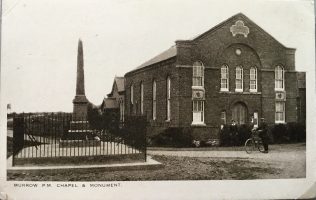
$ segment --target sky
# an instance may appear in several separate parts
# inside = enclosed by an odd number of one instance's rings
[[[258,25],[287,47],[296,48],[296,70],[303,71],[315,67],[314,54],[314,29],[313,0],[224,0],[220,1],[210,0],[68,0],[3,0],[2,34],[1,81],[1,91],[2,99],[11,105],[11,112],[33,112],[72,111],[72,101],[75,95],[77,47],[79,38],[83,41],[85,80],[86,97],[95,105],[100,105],[103,99],[111,90],[114,77],[121,76],[173,45],[177,39],[188,39],[207,31],[217,24],[238,13],[242,12]]]

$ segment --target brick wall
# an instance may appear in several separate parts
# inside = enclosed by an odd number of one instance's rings
[[[125,93],[125,115],[140,115],[140,103],[141,95],[140,84],[143,83],[144,95],[144,106],[143,104],[144,113],[149,121],[151,125],[149,135],[154,135],[166,128],[172,126],[178,126],[179,104],[177,100],[178,96],[179,81],[178,80],[177,69],[175,66],[175,61],[174,59],[161,64],[133,73],[129,73],[125,75],[126,80],[125,83],[126,92]],[[167,117],[167,95],[166,91],[167,85],[167,77],[170,77],[171,83],[171,117],[170,121],[166,121]],[[153,103],[152,104],[153,87],[153,83],[154,79],[156,82],[156,99],[157,111],[156,120],[151,119],[153,115],[152,111]],[[130,88],[132,84],[134,88],[133,91],[134,92],[133,99],[134,104],[131,107],[130,92]]]
[[[151,124],[151,132],[158,132],[162,131],[162,127],[177,126],[182,127],[189,127],[192,123],[192,66],[194,62],[201,61],[205,67],[205,80],[204,84],[205,92],[205,127],[195,127],[194,134],[206,137],[218,138],[221,112],[226,111],[226,121],[230,123],[232,116],[232,109],[236,103],[241,102],[247,107],[247,121],[249,121],[251,116],[254,112],[258,112],[259,118],[264,117],[268,123],[275,123],[275,95],[274,70],[277,65],[282,65],[285,69],[286,113],[286,122],[297,121],[297,113],[296,109],[298,92],[296,83],[295,62],[295,50],[286,47],[281,44],[242,14],[239,14],[193,40],[188,40],[176,41],[177,57],[125,74],[126,82],[126,114],[133,113],[137,115],[138,111],[130,112],[130,86],[133,82],[134,88],[134,106],[139,103],[140,95],[140,82],[144,82],[144,109]],[[220,67],[226,63],[229,67],[229,92],[220,92]],[[233,37],[230,31],[230,27],[238,20],[242,20],[251,32],[245,37],[239,34]],[[166,82],[167,76],[171,76],[171,121],[166,123]],[[235,92],[235,70],[236,66],[243,66],[243,93]],[[157,120],[152,121],[152,83],[156,79],[157,87]],[[250,67],[254,66],[257,68],[257,92],[249,92]],[[241,49],[241,55],[236,55],[236,49]],[[136,106],[139,111],[140,106]]]

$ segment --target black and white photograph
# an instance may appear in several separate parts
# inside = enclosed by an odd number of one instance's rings
[[[160,1],[140,0],[67,0],[1,0],[1,147],[0,200],[23,199],[161,199],[308,199],[316,197],[315,168],[314,100],[315,96],[315,25],[314,0],[198,0],[164,0]]]

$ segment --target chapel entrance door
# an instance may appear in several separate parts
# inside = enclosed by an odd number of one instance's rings
[[[234,105],[232,109],[232,120],[233,120],[238,124],[246,124],[248,118],[247,117],[247,108],[245,104],[240,102],[239,102],[235,104]]]

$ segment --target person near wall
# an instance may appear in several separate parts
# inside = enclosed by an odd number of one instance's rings
[[[262,153],[268,153],[268,139],[269,141],[268,132],[268,128],[267,124],[264,119],[265,118],[261,118],[261,122],[259,128],[258,126],[257,130],[259,134],[260,139],[261,138],[264,148],[264,152]]]
[[[230,128],[230,132],[232,145],[237,145],[238,143],[238,130],[236,122],[233,120],[232,120]]]

